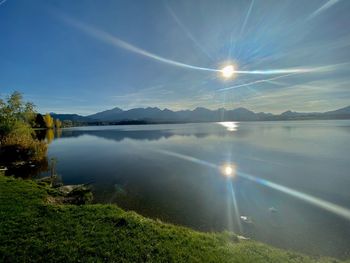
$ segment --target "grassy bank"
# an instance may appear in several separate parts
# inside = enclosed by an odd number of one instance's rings
[[[143,262],[147,261],[152,262],[299,262],[337,262],[337,261],[325,258],[314,258],[273,248],[257,242],[239,240],[233,234],[225,233],[216,234],[196,232],[186,228],[171,225],[145,218],[132,212],[126,212],[113,205],[85,205],[81,206],[52,204],[51,198],[52,190],[44,186],[39,185],[32,181],[27,181],[0,176],[0,262]]]

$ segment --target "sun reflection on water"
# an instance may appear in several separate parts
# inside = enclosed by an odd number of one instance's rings
[[[238,127],[238,122],[219,122],[217,123],[224,127],[229,131],[234,132],[232,131],[237,131]]]
[[[172,156],[181,159],[202,165],[212,168],[217,169],[223,174],[232,179],[233,175],[251,181],[278,191],[301,200],[308,203],[349,220],[350,220],[350,209],[347,208],[322,199],[293,189],[267,180],[259,177],[238,171],[233,164],[226,164],[219,166],[213,163],[209,162],[190,156],[174,152],[162,150],[157,152]],[[228,168],[229,165],[232,168]]]

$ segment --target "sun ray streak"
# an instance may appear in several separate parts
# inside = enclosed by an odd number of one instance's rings
[[[233,35],[233,29],[230,35],[230,44],[228,52],[228,59],[232,58],[231,57],[232,50],[233,46],[232,48],[233,44],[235,48],[236,42],[234,45],[233,43],[233,37],[234,33]]]
[[[204,161],[191,156],[185,155],[171,151],[163,150],[155,150],[156,152],[164,154],[170,156],[176,157],[176,158],[185,160],[190,162],[195,163],[209,167],[209,168],[218,169],[218,166],[209,162]]]
[[[239,33],[239,38],[240,38],[242,34],[245,29],[247,22],[251,13],[252,7],[253,9],[254,1],[256,0],[252,0],[249,7],[243,23]],[[230,43],[228,55],[228,58],[230,58],[232,53],[233,37],[233,30],[230,35]]]
[[[234,189],[232,179],[229,183],[233,205],[234,211],[236,218],[237,223],[239,230],[239,234],[243,233],[242,232],[242,226],[240,220],[240,215],[237,201]]]
[[[254,0],[252,0],[246,15],[244,21],[244,22],[242,26],[240,32],[240,36],[244,31],[249,18],[254,4]]]
[[[166,3],[166,7],[170,14],[174,20],[178,25],[184,32],[187,36],[201,51],[202,52],[210,59],[213,60],[213,58],[197,40],[184,24],[181,21],[173,10],[169,5],[168,2],[164,2]]]
[[[288,195],[310,204],[344,218],[350,221],[350,209],[341,206],[330,202],[296,190],[261,178],[245,173],[238,171],[236,171],[237,176],[251,181],[263,186],[265,186]],[[181,159],[187,161],[191,162],[211,168],[221,171],[221,167],[215,164],[190,156],[170,151],[164,150],[155,150],[156,152]]]
[[[241,38],[243,33],[245,29],[249,18],[254,4],[254,0],[251,1],[251,2],[248,10],[243,23],[239,34],[239,38]],[[241,53],[241,51],[239,48],[238,53]]]
[[[237,172],[238,176],[242,177],[257,183],[268,187],[273,189],[284,193],[311,204],[328,211],[332,213],[347,219],[350,220],[350,210],[341,206],[332,203],[310,195],[301,192],[272,182],[267,180],[263,179],[247,174],[241,172]]]

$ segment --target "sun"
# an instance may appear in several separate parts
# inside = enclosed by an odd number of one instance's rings
[[[221,171],[224,176],[229,178],[234,177],[235,177],[236,173],[236,166],[232,164],[226,164],[221,167]]]
[[[235,71],[235,69],[233,65],[228,65],[224,67],[221,70],[222,76],[227,79],[232,77],[234,75]]]
[[[232,167],[228,166],[225,168],[225,175],[227,176],[231,176],[233,172],[233,171]]]

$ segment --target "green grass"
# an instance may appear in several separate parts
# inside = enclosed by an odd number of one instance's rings
[[[85,205],[81,206],[48,204],[47,200],[51,190],[32,181],[16,179],[0,175],[0,262],[146,262],[277,262],[339,262],[333,259],[325,258],[313,258],[303,255],[278,249],[253,241],[239,241],[233,233],[203,233],[145,218],[133,212],[126,212],[113,205]]]

